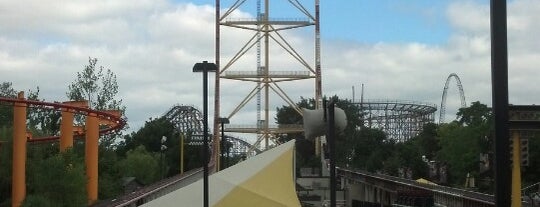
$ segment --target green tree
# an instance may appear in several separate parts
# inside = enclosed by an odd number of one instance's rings
[[[29,162],[28,183],[28,193],[29,197],[28,204],[26,200],[23,206],[35,206],[38,204],[54,206],[83,206],[87,204],[86,193],[86,178],[84,172],[84,168],[82,158],[71,151],[61,153],[45,158],[33,156]],[[45,204],[43,198],[47,198]]]
[[[11,191],[12,147],[12,135],[13,113],[13,106],[10,105],[0,104],[0,176],[0,198],[0,206],[10,206],[11,202]],[[17,93],[13,88],[11,82],[2,82],[0,85],[0,97],[13,98],[17,98]]]
[[[0,179],[0,200],[5,200],[8,202],[3,202],[2,205],[8,205],[9,199],[11,192],[12,146],[12,133],[11,135],[13,116],[13,105],[0,105],[0,125],[2,132],[0,135],[0,153],[2,153],[0,160],[2,179]],[[28,107],[27,116],[27,125],[33,136],[38,137],[57,134],[59,126],[57,122],[60,117],[60,113],[50,109],[32,107]],[[39,163],[52,155],[57,153],[57,149],[53,150],[54,151],[44,149],[51,149],[50,145],[37,146],[29,145],[27,164],[29,166],[35,166],[35,163]],[[9,82],[5,82],[0,85],[0,97],[16,98],[16,90],[12,88],[12,84]],[[35,91],[30,90],[25,94],[27,100],[39,100],[39,87],[37,87]],[[33,193],[29,192],[30,199],[33,199]],[[28,184],[30,189],[34,184]],[[38,157],[36,151],[37,148],[39,152]],[[32,172],[29,169],[29,174]],[[36,202],[41,199],[37,199]]]
[[[436,124],[432,123],[427,123],[429,124],[425,124],[422,130],[419,135],[412,139],[419,148],[419,150],[421,154],[426,156],[427,159],[432,160],[435,158],[436,154],[440,149],[439,139],[437,134],[437,130],[438,126]]]
[[[416,136],[404,142],[396,143],[395,146],[392,157],[385,161],[385,171],[393,175],[398,175],[397,172],[398,168],[404,168],[412,170],[413,178],[427,178],[429,174],[427,162],[423,159],[424,155],[428,160],[435,160],[436,154],[440,149],[439,138],[437,134],[437,124],[429,123],[424,125],[422,131]]]
[[[11,185],[12,163],[12,126],[1,126],[0,129],[0,176],[0,193],[0,206],[10,206],[11,202]]]
[[[467,172],[481,181],[486,177],[479,177],[479,157],[481,153],[488,153],[491,149],[491,142],[490,137],[491,131],[493,125],[491,113],[487,106],[478,102],[473,102],[470,107],[458,109],[458,120],[447,124],[442,124],[439,128],[437,133],[440,137],[440,143],[441,149],[437,154],[437,160],[448,163],[450,174],[449,182],[454,185],[462,185],[465,181]]]
[[[145,184],[149,184],[156,181],[160,178],[160,174],[159,161],[156,157],[146,150],[144,146],[139,146],[132,150],[128,151],[125,159],[120,162],[120,170],[123,177],[134,177],[138,179],[141,183]]]
[[[11,126],[13,121],[13,106],[9,105],[0,104],[0,126]],[[0,85],[0,97],[11,98],[16,98],[17,96],[17,92],[13,89],[12,84],[11,82],[2,82]]]
[[[60,126],[61,112],[53,109],[37,107],[29,107],[27,116],[28,120],[28,127],[31,131],[33,135],[37,137],[54,135],[58,134],[60,130]],[[43,101],[45,100],[39,98],[39,94],[40,90],[38,86],[35,91],[28,90],[27,100]]]
[[[22,205],[24,207],[52,207],[56,206],[52,201],[43,195],[36,195],[32,194],[27,196],[26,197]]]
[[[0,97],[16,98],[17,96],[17,91],[14,90],[11,82],[2,82],[0,85]]]
[[[27,115],[28,123],[28,127],[32,133],[38,136],[43,135],[50,135],[55,134],[59,131],[59,127],[60,112],[50,109],[34,107],[29,107]],[[13,119],[13,105],[0,105],[0,126],[11,126]],[[12,82],[4,82],[0,84],[0,97],[15,98],[17,97],[17,92],[12,86]],[[37,86],[35,91],[29,90],[25,95],[27,100],[39,100],[39,94],[40,90]]]
[[[102,66],[97,67],[97,58],[89,58],[89,63],[81,72],[77,72],[77,79],[68,86],[68,91],[66,94],[69,99],[78,101],[83,100],[87,100],[89,104],[90,108],[98,110],[120,110],[123,117],[126,107],[122,105],[122,99],[117,99],[118,87],[116,75],[109,69],[104,72],[104,67]],[[113,134],[113,135],[102,136],[100,140],[100,145],[106,147],[111,147],[115,142],[117,136]],[[83,123],[82,117],[78,116],[77,121]]]
[[[121,110],[125,110],[125,108],[122,104],[122,100],[117,100],[116,97],[118,90],[116,75],[108,68],[104,75],[103,66],[96,67],[97,62],[97,58],[89,58],[89,65],[86,65],[83,71],[77,73],[77,79],[68,86],[68,91],[66,94],[70,100],[87,100],[91,108],[99,110],[112,109]]]
[[[394,142],[391,140],[387,139],[387,136],[381,130],[377,129],[366,128],[362,128],[353,135],[352,135],[346,145],[350,146],[350,151],[349,160],[348,164],[352,167],[358,168],[370,171],[375,171],[383,169],[384,161],[392,155],[392,153]]]
[[[478,138],[470,135],[471,130],[467,128],[464,128],[455,122],[443,126],[438,130],[441,137],[441,145],[442,147],[438,154],[438,159],[441,161],[447,162],[449,166],[450,176],[449,182],[458,185],[464,183],[467,173],[477,172],[479,155],[480,155],[480,147],[478,144]]]
[[[116,152],[107,148],[99,147],[98,167],[99,173],[98,184],[98,197],[103,200],[104,199],[114,198],[115,197],[122,193],[123,188],[122,184],[122,176],[120,172],[119,165],[121,159],[117,156]],[[82,148],[80,152],[83,152]]]
[[[145,124],[142,128],[135,132],[129,135],[124,136],[124,139],[120,143],[117,150],[120,155],[124,156],[127,151],[135,148],[140,145],[144,146],[148,151],[153,152],[159,152],[161,149],[161,138],[164,136],[168,138],[174,137],[174,127],[172,123],[162,116],[161,118],[151,119],[145,122]],[[168,139],[166,144],[168,147],[172,146],[168,144],[178,144]]]
[[[72,83],[68,85],[68,91],[65,93],[69,100],[79,101],[84,100],[88,101],[90,108],[98,110],[120,110],[122,116],[124,116],[126,107],[122,105],[122,100],[117,98],[118,91],[117,76],[109,69],[105,70],[103,66],[97,66],[97,58],[89,58],[89,62],[84,69],[76,74],[76,78]],[[117,161],[119,160],[115,151],[116,141],[121,137],[121,132],[100,136],[99,151],[99,187],[98,191],[100,200],[116,196],[121,192],[121,176],[118,168]],[[79,124],[84,124],[84,116],[76,116],[75,119]],[[74,145],[75,148],[81,147],[78,145]],[[83,152],[83,149],[76,150]]]
[[[476,127],[485,125],[492,121],[492,115],[491,110],[486,106],[488,105],[483,104],[478,101],[474,102],[473,101],[469,107],[461,108],[458,111],[456,115],[457,115],[458,123],[468,126],[474,126]]]
[[[427,164],[421,159],[423,154],[421,148],[418,144],[414,139],[403,142],[395,143],[393,146],[392,155],[385,159],[383,167],[384,172],[394,176],[398,176],[398,168],[409,169],[412,171],[412,175],[413,179],[424,177],[428,176],[428,168]]]
[[[168,137],[164,145],[168,148],[162,152],[164,157],[163,160],[164,168],[166,171],[165,176],[169,176],[177,174],[180,172],[180,136],[171,122],[164,117],[156,118],[145,122],[145,125],[139,130],[128,135],[125,135],[123,141],[121,141],[117,147],[117,151],[118,155],[124,157],[127,151],[135,149],[138,146],[144,146],[147,151],[157,154],[161,153],[161,139],[163,136]],[[184,149],[184,171],[197,168],[202,166],[202,161],[201,146],[185,144]],[[191,134],[187,134],[183,143],[188,143],[192,138]]]

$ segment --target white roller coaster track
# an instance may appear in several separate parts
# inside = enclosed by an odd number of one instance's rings
[[[446,102],[447,92],[449,85],[450,79],[453,78],[455,79],[459,90],[461,101],[461,107],[464,108],[466,107],[466,104],[464,92],[461,82],[459,78],[456,73],[451,73],[446,80],[442,96],[440,111],[439,119],[439,123],[444,123],[446,108]]]

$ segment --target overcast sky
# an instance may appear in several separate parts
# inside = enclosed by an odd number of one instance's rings
[[[12,82],[15,89],[24,91],[40,86],[41,98],[50,101],[65,101],[68,86],[88,62],[89,57],[97,57],[99,65],[112,70],[118,76],[119,92],[118,97],[125,104],[131,130],[137,130],[151,117],[161,116],[174,104],[193,105],[201,109],[201,75],[192,73],[191,69],[194,63],[204,60],[214,61],[214,0],[191,1],[185,0],[93,0],[50,1],[36,0],[0,0],[0,81]],[[478,101],[491,106],[489,10],[489,0],[458,1],[454,0],[375,1],[369,0],[321,0],[321,25],[323,94],[337,95],[343,98],[352,98],[352,86],[356,88],[358,99],[361,84],[365,85],[365,99],[391,99],[420,101],[439,105],[445,81],[449,73],[455,73],[461,78],[467,102]],[[514,104],[540,104],[538,81],[540,60],[540,5],[537,0],[508,0],[508,25],[510,102]],[[251,35],[243,31],[224,30],[223,57],[231,57]],[[287,32],[287,38],[305,54],[308,60],[312,59],[313,28],[296,32]],[[242,83],[224,84],[223,111],[230,111],[244,96]],[[284,86],[293,100],[298,101],[300,96],[313,98],[313,79]],[[447,119],[453,119],[459,104],[459,95],[453,81],[448,92]],[[255,0],[247,0],[246,5],[235,13],[233,17],[252,17],[257,14],[252,10]],[[288,9],[274,9],[272,17],[287,17]],[[286,8],[286,0],[273,0],[274,7]],[[313,0],[303,0],[303,6],[313,11]],[[245,111],[239,117],[253,117],[255,112]],[[272,109],[286,103],[272,100]],[[230,6],[233,1],[222,1],[222,8]],[[253,59],[241,64],[255,64]],[[274,60],[281,60],[277,54]]]

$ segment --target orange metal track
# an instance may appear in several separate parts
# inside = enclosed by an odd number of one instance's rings
[[[75,114],[89,115],[91,113],[96,115],[100,121],[100,123],[105,121],[107,128],[101,129],[99,132],[100,135],[104,134],[108,134],[118,130],[124,127],[126,123],[126,121],[116,114],[112,112],[108,111],[100,111],[84,107],[80,107],[56,102],[47,102],[31,100],[23,100],[14,98],[10,98],[0,97],[0,102],[4,102],[12,104],[19,103],[27,104],[29,107],[38,108],[43,108],[60,111],[60,110],[65,109],[71,110]],[[28,138],[27,142],[41,142],[54,141],[59,139],[59,136],[49,136],[45,137],[33,138]],[[80,137],[84,135],[84,132],[79,132],[74,135]]]
[[[24,92],[19,92],[17,99],[11,98],[0,97],[0,103],[8,103],[14,105],[13,148],[13,161],[12,204],[13,207],[19,207],[25,198],[26,194],[25,164],[26,160],[26,142],[33,142],[31,143],[54,141],[60,139],[60,150],[62,151],[72,145],[72,141],[67,141],[62,144],[62,140],[65,140],[66,136],[60,138],[60,136],[53,136],[37,138],[32,138],[31,134],[26,132],[27,107],[63,111],[86,116],[86,130],[82,131],[78,127],[73,130],[72,121],[70,117],[69,126],[65,130],[69,131],[69,137],[75,135],[80,137],[85,135],[86,144],[85,145],[85,159],[87,183],[88,204],[90,205],[96,202],[98,198],[98,144],[99,134],[108,134],[125,126],[126,122],[120,116],[119,111],[99,111],[88,108],[84,105],[73,105],[73,102],[61,103],[54,103],[24,99]],[[100,125],[107,126],[103,129],[99,130]],[[63,114],[62,119],[67,118]],[[70,134],[75,130],[76,134]]]

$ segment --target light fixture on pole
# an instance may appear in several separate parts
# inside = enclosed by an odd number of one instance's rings
[[[224,124],[229,124],[230,122],[228,118],[221,118],[219,119],[221,126],[221,146],[220,144],[221,149],[220,151],[221,153],[224,147],[226,150],[225,158],[224,161],[223,166],[225,167],[220,167],[223,169],[228,166],[229,152],[229,148],[225,146],[227,143],[226,137],[224,135]]]
[[[160,155],[160,169],[161,179],[163,179],[164,175],[164,169],[165,165],[163,163],[163,151],[167,149],[167,146],[165,146],[165,141],[166,143],[167,138],[166,136],[162,136],[161,140]]]
[[[208,167],[209,159],[208,151],[209,147],[208,142],[208,72],[213,72],[217,71],[217,65],[213,63],[208,63],[206,60],[201,63],[196,63],[193,67],[193,72],[203,72],[203,123],[204,127],[203,132],[203,164],[203,201],[204,207],[209,207],[208,198]]]

